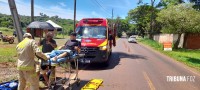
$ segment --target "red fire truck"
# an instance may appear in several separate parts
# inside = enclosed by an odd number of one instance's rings
[[[82,58],[79,60],[83,63],[103,63],[108,64],[109,58],[111,54],[112,50],[112,46],[114,46],[116,45],[115,41],[116,31],[114,27],[109,27],[112,25],[108,24],[108,19],[98,18],[85,18],[81,20],[80,21],[76,26],[77,40],[81,41],[81,53],[83,53],[85,54],[84,58]]]

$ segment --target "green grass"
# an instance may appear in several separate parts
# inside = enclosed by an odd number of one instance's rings
[[[56,36],[56,40],[57,39],[69,38],[69,35],[67,35],[57,34]]]
[[[4,27],[0,27],[0,31],[4,34],[2,35],[13,35],[13,31],[15,30],[8,28]]]
[[[12,63],[16,62],[17,58],[16,46],[18,43],[17,44],[17,39],[15,39],[15,43],[13,44],[9,44],[8,42],[4,42],[0,41],[0,63],[5,62],[14,62]],[[65,44],[65,43],[67,39],[55,39],[57,43],[58,47]],[[37,43],[39,40],[39,38],[37,37],[35,39]],[[41,45],[39,48],[42,50],[42,49]]]
[[[3,43],[3,44],[2,46],[2,41],[0,46],[3,48],[0,48],[0,62],[15,62],[16,60],[16,55],[17,57],[16,52],[15,46],[14,48],[13,46],[6,44],[8,43]]]
[[[15,62],[16,60],[16,49],[15,51],[16,42],[17,42],[15,38],[15,43],[13,44],[9,44],[8,42],[4,42],[0,41],[0,62]],[[11,29],[4,27],[0,27],[0,30],[3,34],[4,35],[12,36],[13,32],[13,29]]]
[[[156,41],[145,38],[143,39],[140,38],[138,41],[153,48],[154,49],[164,54],[169,56],[170,57],[174,58],[176,60],[185,64],[190,67],[197,69],[199,72],[200,70],[200,50],[193,50],[179,49],[171,51],[163,51],[163,45],[158,43],[157,41],[156,43]]]
[[[139,39],[138,40],[138,41],[143,43],[144,44],[148,45],[157,50],[162,50],[163,47],[162,44],[157,43],[156,41],[145,38],[143,38],[145,39],[141,38]]]

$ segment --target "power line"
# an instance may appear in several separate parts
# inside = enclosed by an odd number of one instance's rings
[[[109,11],[105,10],[107,9],[105,8],[96,0],[95,1],[101,8],[111,16],[112,16]],[[110,13],[108,13],[108,12],[109,12]]]
[[[75,33],[76,25],[76,0],[74,0],[74,31]]]
[[[103,4],[102,0],[96,0],[98,4],[99,3],[104,9],[104,10],[108,11],[109,12],[111,11],[109,10],[105,8],[104,8],[102,2]],[[99,1],[99,2],[98,3],[98,1]]]
[[[108,11],[96,0],[95,1],[95,5],[96,4],[103,9],[106,14],[110,16],[112,16],[110,12],[109,14]],[[93,1],[95,0],[93,0],[91,0]]]

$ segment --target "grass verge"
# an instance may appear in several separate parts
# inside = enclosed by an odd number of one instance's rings
[[[171,57],[176,60],[185,64],[190,67],[197,69],[199,72],[200,70],[200,50],[195,50],[179,49],[171,51],[163,51],[163,45],[158,43],[157,41],[156,43],[156,41],[145,38],[143,39],[139,38],[141,39],[138,39],[139,42],[149,46],[158,51],[170,57]]]
[[[16,49],[17,44],[18,44],[16,39],[15,38],[15,43],[11,44],[7,43],[9,42],[4,42],[0,41],[0,63],[7,62],[16,62],[17,58],[17,54]],[[58,46],[58,47],[64,45],[67,40],[67,38],[63,39],[55,39]],[[39,38],[35,38],[36,42],[40,41],[39,40]],[[38,47],[41,49],[42,51],[42,47]]]
[[[0,48],[1,46],[0,51],[0,62],[15,62],[17,57],[15,46],[16,46],[16,43],[12,44],[10,44],[6,42],[0,42]]]
[[[0,30],[3,34],[4,35],[12,36],[14,30],[12,29],[11,29],[4,27],[0,27]]]

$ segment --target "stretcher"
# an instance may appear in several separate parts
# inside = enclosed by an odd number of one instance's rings
[[[89,81],[85,86],[80,89],[83,90],[97,90],[99,87],[99,85],[100,87],[103,82],[103,80],[101,79],[93,79]]]
[[[55,77],[54,81],[55,79],[54,83],[50,83],[50,77],[49,80],[49,85],[51,86],[47,87],[51,90],[55,90],[55,87],[56,85],[61,83],[64,87],[64,85],[68,87],[69,89],[70,90],[72,89],[72,85],[75,84],[77,84],[78,87],[80,84],[80,79],[78,77],[78,61],[79,63],[78,59],[81,57],[84,57],[84,54],[82,54],[74,53],[74,54],[64,58],[61,59],[63,60],[59,60],[57,61],[57,65],[53,65],[53,67],[59,66],[63,68],[64,69],[64,73],[65,73],[64,77],[58,80],[57,81]],[[41,66],[44,65],[52,66],[51,61],[49,60],[45,61],[47,60],[42,60],[41,58],[37,57],[40,59],[41,59],[42,63],[41,61]],[[74,63],[74,68],[72,68],[72,64],[70,63]],[[64,60],[62,59],[66,59]]]
[[[74,53],[74,54],[70,52],[70,55],[62,58],[59,58],[55,61],[51,60],[53,59],[46,60],[42,60],[41,65],[45,65],[54,66],[59,65],[66,62],[72,62],[76,59],[78,59],[80,55],[76,53]],[[47,56],[51,54],[52,53],[45,53],[46,56],[47,54]],[[55,56],[57,56],[56,54]],[[61,50],[60,49],[60,51],[61,51]]]

